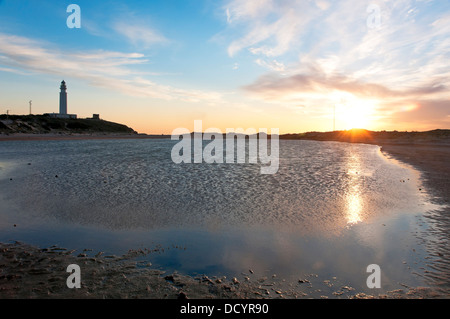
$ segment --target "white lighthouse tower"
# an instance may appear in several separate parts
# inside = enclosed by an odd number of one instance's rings
[[[61,83],[60,90],[60,109],[59,114],[65,116],[63,115],[67,115],[67,91],[66,93],[67,88],[64,79]]]
[[[56,118],[77,119],[77,114],[68,114],[67,111],[67,90],[66,83],[63,79],[60,86],[59,113],[45,113],[43,114],[54,118]]]
[[[77,114],[68,114],[67,111],[67,90],[66,83],[63,79],[60,86],[59,113],[47,113],[43,114],[54,118],[56,118],[77,119]],[[31,108],[31,103],[30,106]]]

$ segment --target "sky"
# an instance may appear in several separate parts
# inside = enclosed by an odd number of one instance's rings
[[[202,120],[203,129],[216,128],[224,132],[228,128],[279,129],[280,134],[360,128],[379,130],[420,131],[450,127],[450,1],[446,0],[251,0],[168,0],[162,1],[70,0],[0,0],[0,113],[29,114],[29,101],[32,100],[32,114],[59,112],[59,86],[63,78],[67,83],[68,111],[81,118],[99,114],[102,119],[126,124],[142,134],[169,134],[178,127],[193,130],[195,120]],[[67,8],[72,4],[78,5],[79,11]],[[72,26],[79,21],[79,28]]]

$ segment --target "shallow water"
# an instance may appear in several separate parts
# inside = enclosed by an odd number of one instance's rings
[[[169,156],[175,141],[165,140],[134,140],[20,141],[0,143],[0,186],[1,192],[0,241],[17,240],[42,246],[56,245],[79,250],[86,248],[113,254],[123,254],[129,249],[158,248],[157,252],[142,257],[157,267],[180,273],[236,276],[251,275],[255,278],[276,278],[291,286],[302,277],[315,284],[295,289],[316,289],[308,293],[314,295],[330,295],[343,285],[370,293],[380,293],[407,285],[413,287],[430,284],[423,274],[429,266],[427,246],[423,244],[427,222],[422,219],[423,214],[437,208],[427,202],[424,192],[419,192],[419,173],[383,157],[377,146],[371,145],[307,141],[280,141],[280,160],[278,173],[271,175],[261,175],[259,164],[174,164]],[[368,264],[379,264],[382,272],[382,288],[375,291],[366,287]]]

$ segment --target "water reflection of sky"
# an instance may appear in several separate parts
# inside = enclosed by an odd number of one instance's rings
[[[415,217],[423,212],[422,199],[416,196],[417,176],[407,169],[396,166],[382,158],[377,146],[293,141],[280,141],[280,169],[277,175],[260,175],[258,166],[234,165],[175,165],[166,159],[172,145],[170,141],[141,141],[83,141],[12,144],[7,152],[0,152],[0,160],[16,162],[21,169],[12,173],[13,181],[3,174],[0,179],[2,193],[0,219],[0,241],[19,240],[44,246],[57,245],[81,250],[85,248],[119,254],[138,248],[166,247],[165,251],[148,255],[148,259],[156,267],[192,274],[199,273],[234,276],[252,269],[254,276],[271,277],[274,273],[293,282],[308,274],[317,274],[322,279],[338,280],[365,290],[366,266],[373,263],[379,264],[383,272],[383,283],[386,290],[397,287],[399,282],[415,285],[422,282],[422,277],[410,275],[409,266],[419,267],[425,253],[417,243]]]

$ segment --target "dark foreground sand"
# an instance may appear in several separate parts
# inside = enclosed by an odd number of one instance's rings
[[[90,257],[83,253],[75,255],[73,251],[55,246],[43,249],[16,242],[7,244],[0,244],[0,298],[113,298],[117,299],[134,298],[168,299],[203,298],[255,298],[265,293],[265,289],[254,287],[249,283],[221,278],[209,278],[205,276],[196,278],[180,275],[175,273],[167,275],[163,271],[152,269],[150,264],[138,262],[132,258],[149,252],[131,250],[125,256],[100,256]],[[70,274],[66,271],[69,264],[78,264],[81,269],[81,288],[68,289],[66,281]]]
[[[421,178],[427,189],[431,192],[432,200],[440,204],[447,204],[450,197],[450,144],[436,144],[431,143],[427,144],[381,144],[381,148],[382,152],[401,161],[412,165],[422,173]]]
[[[152,269],[151,265],[138,262],[133,258],[150,252],[131,250],[126,256],[90,256],[58,247],[40,248],[17,242],[15,243],[0,243],[0,298],[118,298],[122,299],[129,298],[171,299],[178,298],[220,298],[225,299],[248,298],[256,299],[263,298],[308,298],[315,297],[298,288],[309,281],[303,279],[291,284],[289,290],[277,286],[277,283],[266,278],[253,278],[251,272],[244,279],[208,277],[204,276],[194,277],[165,273],[159,270]],[[428,145],[382,144],[382,151],[387,155],[414,166],[423,172],[422,179],[436,203],[448,204],[450,188],[449,156],[450,152],[450,145]],[[381,295],[368,295],[344,286],[336,289],[328,298],[449,298],[449,295],[439,293],[433,289],[420,287],[397,290]],[[66,270],[68,264],[78,264],[82,269],[82,287],[78,289],[69,289],[65,283],[69,274]],[[450,217],[444,211],[437,217],[446,233],[450,227]]]
[[[166,274],[160,270],[152,269],[150,264],[138,262],[132,258],[149,252],[132,250],[124,256],[100,256],[90,257],[83,253],[76,255],[71,251],[55,246],[43,249],[18,242],[5,244],[0,244],[0,299],[137,299],[288,299],[311,298],[344,298],[361,299],[384,298],[443,298],[442,294],[432,289],[423,287],[400,289],[373,296],[362,293],[349,286],[338,286],[330,296],[311,295],[299,288],[307,285],[309,290],[314,290],[308,279],[303,278],[282,288],[272,278],[252,278],[251,270],[241,281],[234,278],[200,276],[196,277],[185,276],[176,273]],[[70,274],[66,271],[69,264],[78,264],[81,269],[81,288],[68,288],[66,282]]]

